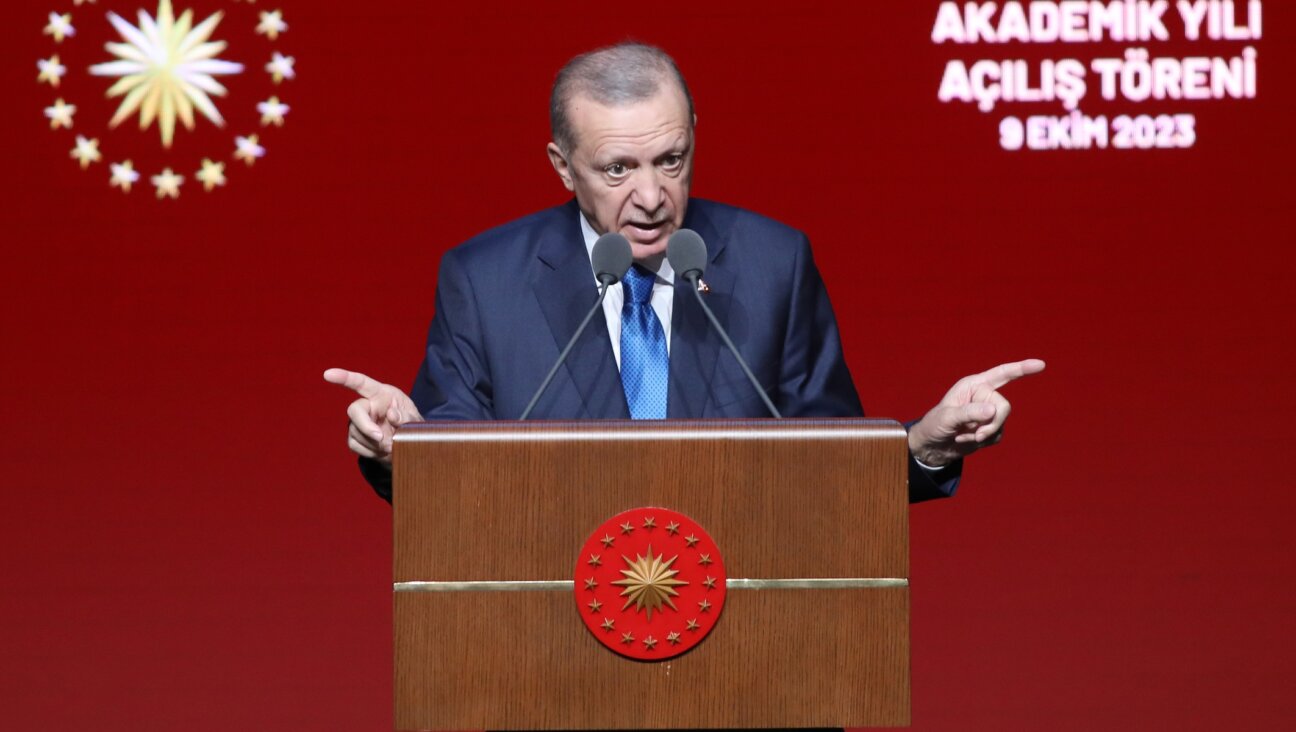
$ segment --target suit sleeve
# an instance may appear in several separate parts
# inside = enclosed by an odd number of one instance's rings
[[[457,250],[451,250],[443,256],[439,271],[434,315],[428,333],[424,359],[416,376],[410,395],[425,420],[489,420],[494,418],[491,380],[479,317],[480,309],[471,279],[460,263]],[[361,474],[380,497],[389,502],[393,499],[391,470],[374,460],[359,458]]]
[[[864,412],[844,358],[837,322],[822,278],[814,262],[808,240],[801,234],[794,269],[796,273],[789,310],[788,326],[785,338],[778,404],[784,415],[790,417],[861,417]],[[938,470],[930,470],[919,465],[910,454],[908,474],[909,499],[911,503],[952,496],[957,488],[962,468],[962,460]]]

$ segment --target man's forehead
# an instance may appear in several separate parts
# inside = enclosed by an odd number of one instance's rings
[[[686,142],[691,128],[687,104],[681,93],[671,85],[667,85],[651,98],[619,104],[605,104],[585,94],[574,95],[568,104],[568,112],[579,146],[589,143],[599,145],[617,142],[629,145],[645,144],[650,141],[660,142],[663,136],[672,138],[666,144],[675,144],[679,138]]]

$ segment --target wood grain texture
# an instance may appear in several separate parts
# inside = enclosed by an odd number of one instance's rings
[[[394,581],[549,580],[572,578],[578,548],[601,521],[631,507],[657,505],[683,512],[699,522],[719,544],[730,578],[908,577],[906,451],[903,430],[895,423],[860,420],[775,421],[426,426],[404,433],[395,448]],[[871,726],[909,723],[908,588],[732,591],[716,629],[699,647],[674,660],[650,664],[627,660],[603,648],[580,622],[572,592],[398,593],[394,596],[397,728],[402,729],[539,729]]]

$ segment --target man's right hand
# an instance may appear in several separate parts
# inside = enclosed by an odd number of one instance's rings
[[[392,439],[397,427],[409,422],[420,421],[422,416],[410,397],[396,387],[379,382],[361,373],[338,368],[330,368],[323,373],[325,381],[343,386],[356,392],[360,397],[349,405],[347,412],[350,422],[348,432],[348,447],[360,456],[377,460],[387,466],[391,464]]]

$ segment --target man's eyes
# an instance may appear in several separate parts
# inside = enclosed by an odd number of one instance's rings
[[[664,170],[668,172],[673,172],[679,170],[682,166],[684,159],[684,154],[680,153],[672,153],[660,159],[658,165]],[[617,180],[626,178],[631,173],[631,167],[624,163],[611,163],[603,167],[603,172],[609,177]]]

